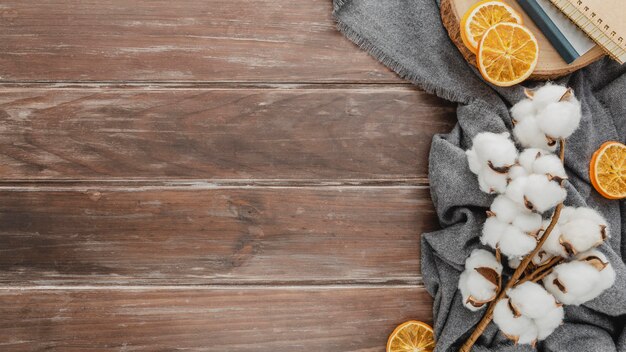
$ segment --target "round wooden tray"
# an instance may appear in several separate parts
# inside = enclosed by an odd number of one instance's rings
[[[554,79],[568,74],[576,70],[586,66],[604,56],[605,54],[601,48],[597,45],[591,50],[568,65],[560,56],[547,39],[515,1],[505,1],[523,16],[523,24],[528,27],[536,37],[538,41],[540,50],[538,63],[530,79],[543,80]],[[460,34],[460,20],[463,15],[478,0],[441,0],[441,15],[444,26],[447,30],[450,37],[454,43],[468,62],[475,66],[476,62],[475,56],[463,43]]]

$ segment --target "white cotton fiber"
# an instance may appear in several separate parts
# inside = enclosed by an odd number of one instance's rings
[[[585,207],[578,207],[573,210],[576,217],[589,219],[590,220],[597,222],[598,224],[608,226],[608,222],[606,220],[600,213],[595,210],[591,208]]]
[[[509,306],[509,299],[502,299],[495,306],[493,314],[493,321],[506,336],[521,344],[530,344],[538,338],[538,332],[534,322],[530,318],[523,316],[516,317]]]
[[[536,148],[527,148],[520,153],[518,159],[518,163],[529,173],[535,173],[533,170],[533,166],[536,160],[541,156],[551,154],[546,151],[542,149]]]
[[[475,311],[484,307],[484,303],[491,301],[496,297],[497,291],[497,285],[486,278],[478,269],[485,268],[489,268],[495,271],[498,276],[502,273],[502,266],[491,252],[481,249],[473,251],[466,261],[465,269],[459,279],[459,289],[461,292],[463,303],[468,309]]]
[[[552,152],[557,149],[557,143],[550,144],[545,135],[539,127],[537,120],[537,118],[528,118],[521,121],[516,124],[513,129],[513,134],[523,147],[530,148],[537,148]]]
[[[486,267],[494,269],[498,274],[501,274],[503,268],[500,262],[498,262],[494,254],[486,250],[482,249],[477,249],[472,251],[470,255],[466,260],[465,265],[466,269],[470,269],[473,270],[480,267]]]
[[[520,177],[510,182],[505,193],[505,196],[510,199],[514,202],[519,206],[525,209],[528,209],[525,204],[524,197],[524,193],[529,177]]]
[[[516,269],[521,263],[521,259],[517,258],[512,258],[508,259],[508,263],[509,268]]]
[[[526,206],[528,207],[528,201],[532,205],[532,209],[538,212],[542,213],[554,207],[565,199],[567,193],[557,182],[551,181],[544,175],[534,174],[529,176],[523,192]]]
[[[542,249],[533,257],[532,262],[535,266],[539,266],[544,264],[554,257],[554,255]]]
[[[510,168],[508,175],[509,181],[514,180],[520,177],[528,176],[529,174],[522,166],[518,165],[515,165]]]
[[[601,244],[603,241],[603,228],[595,221],[585,218],[575,218],[560,226],[562,234],[562,243],[569,254],[575,254],[586,251]]]
[[[534,118],[537,112],[533,103],[530,99],[524,99],[515,104],[511,109],[511,115],[514,122],[518,123],[528,118]]]
[[[513,306],[523,315],[533,319],[542,318],[548,312],[557,307],[557,305],[554,297],[539,284],[527,281],[507,291],[509,297]]]
[[[564,315],[564,311],[563,307],[557,307],[547,312],[543,317],[533,320],[537,328],[538,336],[538,340],[544,340],[551,334],[563,323]]]
[[[459,278],[458,286],[461,293],[463,305],[468,309],[472,311],[477,311],[485,307],[482,305],[477,307],[469,303],[468,300],[471,294],[469,290],[468,283],[469,271],[465,270],[467,271],[462,272]]]
[[[515,218],[512,225],[524,232],[535,236],[540,229],[542,229],[543,224],[543,220],[540,214],[535,213],[531,212],[527,212],[521,211]]]
[[[474,136],[472,149],[474,149],[477,157],[484,164],[492,163],[490,164],[496,168],[504,168],[512,166],[515,162],[518,156],[518,152],[514,144],[510,139],[510,134],[507,132],[497,134],[489,132],[484,132]]]
[[[600,276],[600,272],[590,265],[579,261],[574,261],[557,265],[550,274],[543,279],[544,287],[555,296],[558,301],[565,304],[578,305],[585,302],[584,298],[588,297],[594,290],[594,286],[598,283]]]
[[[515,202],[508,198],[503,195],[498,195],[494,200],[491,205],[490,209],[498,218],[500,220],[506,223],[512,223],[522,210]]]
[[[501,221],[496,217],[488,217],[483,225],[482,234],[480,238],[482,244],[489,246],[494,249],[498,247],[498,244],[504,232],[509,225],[506,223]]]
[[[563,179],[567,179],[567,175],[562,162],[561,162],[560,158],[553,154],[546,154],[535,159],[532,166],[532,172],[536,174],[548,175],[553,177],[557,177]]]
[[[469,292],[476,300],[481,301],[490,301],[495,299],[497,286],[494,286],[494,284],[488,280],[477,271],[473,270],[474,271],[468,271],[468,278],[467,283]]]
[[[560,256],[566,258],[568,257],[568,254],[563,246],[561,245],[560,240],[562,233],[559,223],[555,225],[548,238],[543,244],[542,249],[549,254],[556,256]],[[544,230],[548,230],[547,229],[551,220],[545,220],[543,224]],[[541,233],[540,238],[544,237],[545,231]]]
[[[478,176],[479,186],[482,191],[489,194],[498,193],[505,193],[508,183],[508,177],[506,173],[499,173],[494,171],[488,167],[483,167],[477,176]]]
[[[512,225],[509,225],[502,235],[499,242],[500,252],[510,258],[513,257],[521,257],[531,252],[536,246],[537,242],[535,238],[524,232]]]
[[[586,262],[594,267],[593,262],[598,260],[605,265],[600,271],[600,279],[598,285],[595,287],[598,292],[593,297],[588,299],[593,299],[603,291],[607,289],[613,285],[616,278],[616,274],[611,264],[605,255],[596,249],[593,249],[586,252],[580,254],[575,258],[578,260],[589,261],[587,260],[593,259],[593,261]]]
[[[480,171],[482,167],[481,161],[478,157],[474,149],[469,149],[465,152],[467,157],[470,170],[475,174],[479,174]]]
[[[544,133],[546,135],[556,139],[563,138],[567,138],[578,128],[581,117],[581,109],[580,104],[574,97],[571,101],[558,102],[550,104],[537,114],[537,120],[539,127]]]
[[[542,87],[534,91],[534,94],[532,98],[533,104],[537,112],[542,112],[540,111],[544,109],[550,104],[555,103],[560,101],[563,96],[564,96],[568,89],[567,87],[551,84],[548,83]]]

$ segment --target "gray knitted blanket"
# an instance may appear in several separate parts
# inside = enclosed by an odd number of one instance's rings
[[[438,0],[334,0],[334,14],[340,30],[353,41],[400,75],[428,92],[457,103],[458,124],[448,135],[435,135],[431,146],[429,166],[431,192],[442,230],[422,235],[422,271],[426,288],[434,298],[434,325],[437,341],[436,351],[456,351],[482,316],[482,312],[473,313],[462,306],[457,284],[465,259],[479,244],[480,229],[492,197],[480,192],[475,176],[470,172],[464,152],[471,144],[471,139],[481,131],[501,132],[511,130],[510,106],[523,98],[523,87],[499,88],[486,84],[475,69],[466,62],[448,37],[440,19]],[[549,338],[538,345],[540,351],[597,352],[626,351],[626,267],[624,263],[626,252],[626,201],[609,201],[598,195],[589,184],[588,163],[593,152],[606,140],[626,141],[626,66],[604,59],[556,82],[572,87],[582,104],[583,115],[580,128],[568,139],[565,160],[569,176],[567,205],[586,205],[597,209],[609,220],[612,238],[599,249],[607,254],[617,273],[616,284],[593,301],[581,306],[566,306],[565,324],[558,328]],[[530,346],[513,346],[492,323],[475,347],[474,351],[532,351]],[[526,82],[524,86],[532,88],[542,83]]]

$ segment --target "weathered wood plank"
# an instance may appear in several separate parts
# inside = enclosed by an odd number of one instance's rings
[[[450,130],[455,120],[454,107],[435,97],[408,87],[382,89],[337,88],[333,89],[139,89],[4,89],[0,94],[0,179],[153,179],[157,178],[232,179],[388,179],[425,177],[427,172],[427,154],[433,134]]]
[[[247,351],[343,351],[360,352],[383,351],[388,335],[398,323],[411,319],[432,320],[431,299],[422,287],[400,288],[284,288],[258,288],[154,290],[74,290],[70,291],[0,290],[0,346],[3,351],[29,351],[52,350],[75,351],[165,351],[177,350],[242,352]]]
[[[107,81],[111,80],[134,81],[205,81],[350,82],[359,81],[400,82],[399,78],[342,36],[336,29],[331,16],[331,0],[187,0],[169,1],[137,0],[80,1],[62,0],[39,2],[15,0],[4,0],[0,7],[0,76],[2,81]]]
[[[224,187],[198,184],[194,186],[106,187],[80,188],[71,186],[48,189],[43,187],[7,189],[0,190],[0,284],[19,285],[226,284],[269,284],[420,283],[419,254],[420,234],[437,227],[428,187]]]

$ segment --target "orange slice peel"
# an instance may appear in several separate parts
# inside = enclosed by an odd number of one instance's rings
[[[477,65],[480,72],[485,80],[495,85],[505,87],[511,86],[520,83],[529,77],[535,68],[538,61],[539,51],[538,41],[529,29],[519,24],[506,22],[497,24],[489,28],[484,34],[479,43],[477,58]]]
[[[601,145],[600,147],[593,155],[590,162],[590,180],[593,186],[599,194],[608,199],[622,199],[626,198],[626,145],[615,141],[608,141]]]
[[[435,341],[432,327],[425,323],[418,321],[412,320],[401,324],[395,328],[389,337],[386,348],[386,352],[433,352],[435,345]]]
[[[475,54],[478,52],[478,45],[484,33],[492,26],[504,22],[509,22],[522,24],[522,16],[510,6],[501,0],[484,0],[475,4],[465,13],[460,22],[460,33],[462,41],[469,50]]]

